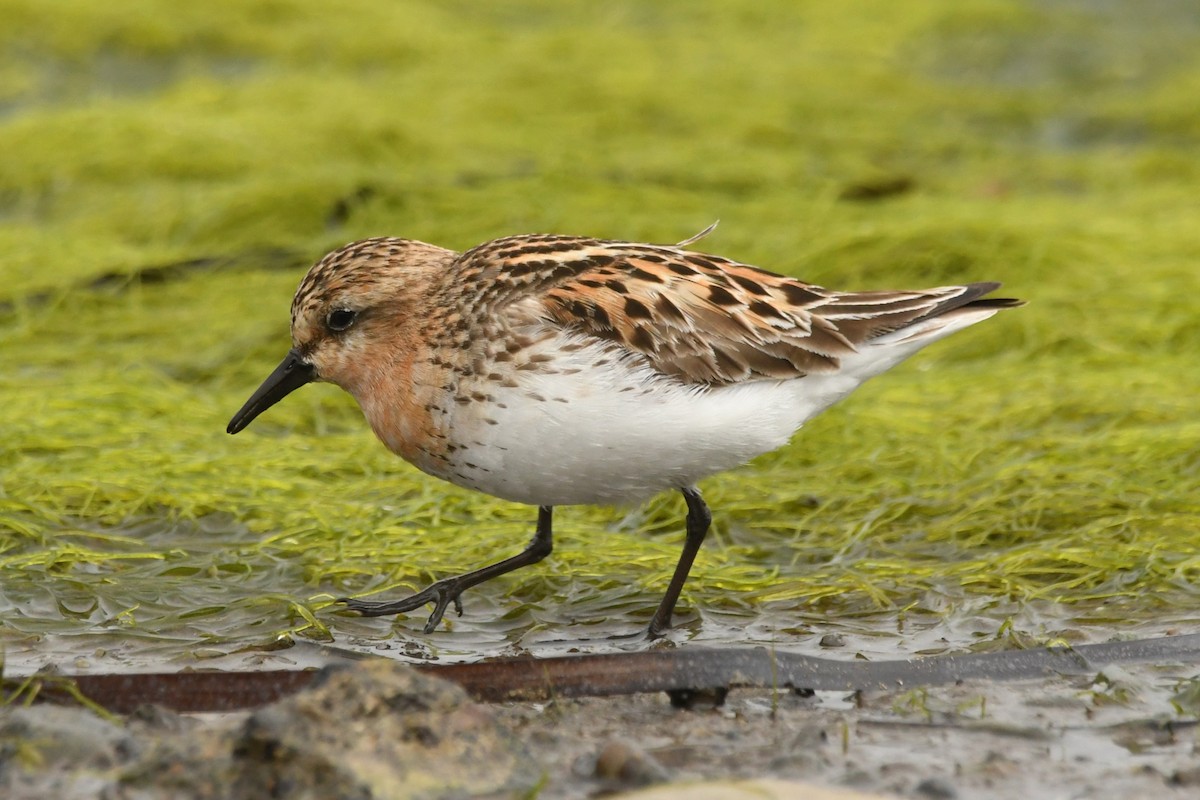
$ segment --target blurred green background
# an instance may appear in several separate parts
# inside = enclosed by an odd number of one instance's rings
[[[862,2],[389,2],[123,2],[0,0],[0,618],[0,637],[10,665],[69,661],[97,669],[271,652],[308,639],[429,658],[595,646],[645,625],[679,555],[683,502],[667,495],[639,509],[566,508],[557,515],[557,551],[548,561],[468,592],[466,615],[426,638],[423,613],[367,621],[337,612],[331,597],[386,588],[394,596],[518,551],[530,535],[536,511],[456,489],[415,472],[375,442],[351,400],[332,387],[305,388],[235,439],[224,435],[226,421],[286,351],[290,295],[312,259],[353,238],[394,234],[461,249],[503,234],[544,231],[674,243],[721,219],[699,248],[839,289],[898,288],[992,279],[1031,303],[932,347],[807,426],[789,447],[702,485],[717,519],[680,604],[678,641],[767,642],[805,650],[832,631],[866,655],[1097,639],[1177,629],[1194,621],[1200,568],[1200,302],[1200,7],[1190,0]]]

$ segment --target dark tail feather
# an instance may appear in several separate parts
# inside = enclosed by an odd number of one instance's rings
[[[1013,298],[987,298],[982,296],[999,288],[1002,284],[998,282],[978,282],[965,285],[963,293],[946,300],[933,307],[930,311],[908,323],[911,324],[942,315],[960,309],[983,309],[990,308],[999,309],[1017,307],[1025,304],[1025,301]]]

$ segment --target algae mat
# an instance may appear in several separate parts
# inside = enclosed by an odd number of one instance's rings
[[[676,642],[763,644],[803,651],[843,644],[846,656],[988,649],[1159,633],[1192,627],[1200,566],[1200,306],[1195,302],[1200,235],[1195,199],[1200,185],[1200,14],[1191,3],[988,2],[864,3],[350,3],[328,8],[305,3],[0,3],[0,479],[0,634],[9,667],[53,663],[106,671],[153,664],[283,661],[298,637],[417,658],[470,659],[500,653],[614,649],[607,638],[643,627],[673,568],[681,541],[682,501],[663,496],[638,509],[564,509],[550,559],[466,594],[466,615],[423,637],[424,614],[368,621],[336,612],[332,597],[384,589],[394,595],[517,551],[531,533],[534,511],[458,490],[410,470],[374,441],[350,400],[331,387],[306,388],[234,441],[223,425],[286,348],[289,296],[310,261],[329,248],[366,235],[403,235],[461,249],[504,233],[544,231],[675,242],[721,218],[704,249],[838,288],[881,288],[993,279],[1031,303],[929,349],[808,425],[789,447],[703,485],[717,521],[684,593]]]

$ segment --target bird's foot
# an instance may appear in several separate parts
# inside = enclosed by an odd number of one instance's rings
[[[673,604],[665,607],[665,604],[659,606],[652,618],[645,633],[645,639],[652,641],[665,637],[672,628],[672,620],[674,609]]]
[[[434,608],[423,629],[426,634],[433,632],[443,617],[449,605],[453,603],[457,617],[464,613],[460,595],[465,588],[457,578],[448,578],[434,583],[425,589],[410,596],[396,601],[378,602],[367,601],[354,598],[339,598],[337,602],[343,603],[351,610],[359,612],[362,616],[380,616],[408,612],[428,603],[434,603]]]
[[[653,621],[645,632],[645,638],[649,641],[654,641],[664,637],[671,628],[670,624],[662,625],[657,625]]]

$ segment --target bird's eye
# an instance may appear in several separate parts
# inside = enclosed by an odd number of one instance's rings
[[[358,313],[349,309],[342,308],[331,311],[327,318],[327,324],[330,330],[337,332],[345,331],[353,324]]]

